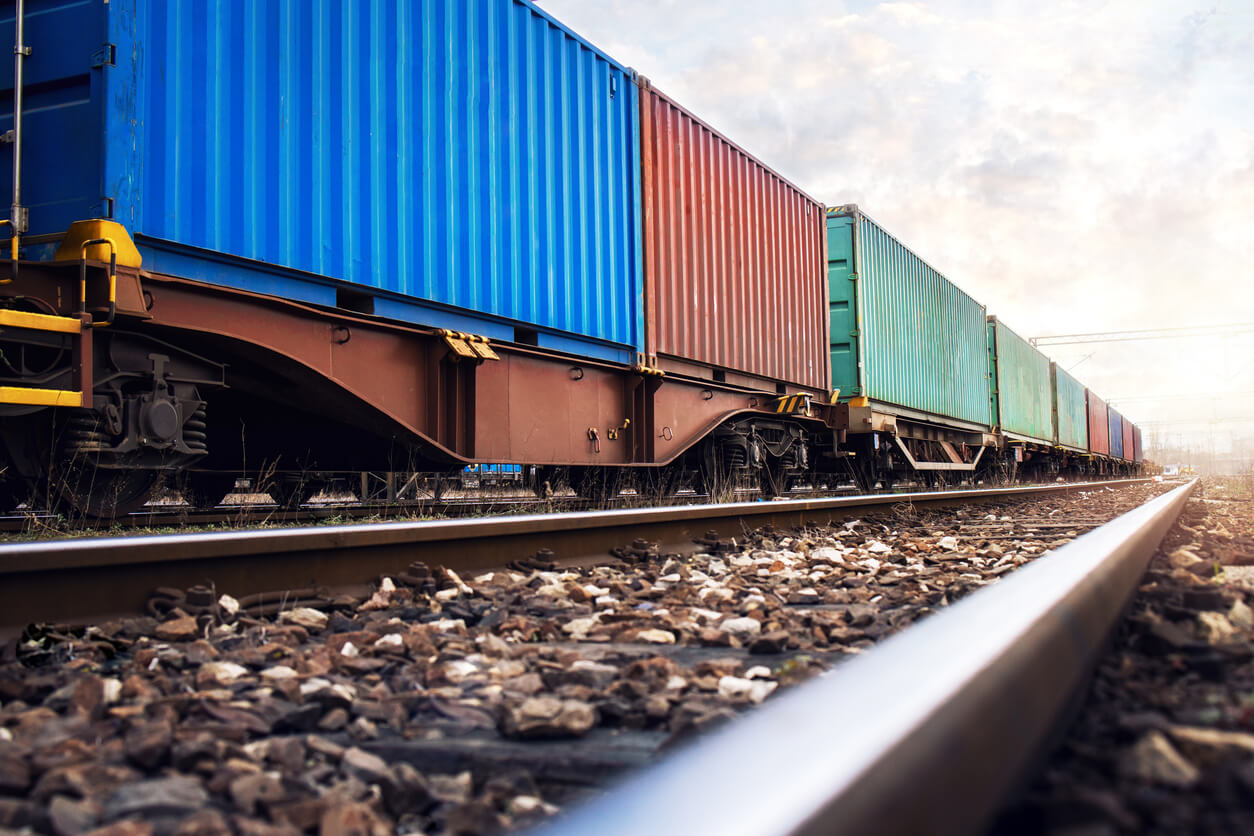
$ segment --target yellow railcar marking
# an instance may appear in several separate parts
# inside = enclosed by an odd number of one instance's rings
[[[22,387],[8,387],[0,386],[0,403],[6,404],[69,407],[81,407],[83,403],[83,394],[76,391],[41,389]]]
[[[22,328],[40,331],[73,334],[81,333],[82,326],[81,319],[28,312],[8,310],[0,310],[0,327]]]

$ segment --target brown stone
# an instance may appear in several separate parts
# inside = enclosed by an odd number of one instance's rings
[[[343,804],[328,808],[322,817],[319,829],[320,836],[390,836],[391,830],[364,804]]]
[[[88,832],[83,836],[153,836],[153,827],[149,822],[130,820],[116,822]]]
[[[553,738],[581,736],[595,726],[598,720],[596,709],[590,704],[575,700],[562,700],[552,697],[544,696],[527,698],[519,704],[509,707],[505,710],[502,722],[502,732],[508,736],[519,738]]]
[[[233,836],[233,832],[226,818],[218,810],[206,809],[192,814],[181,820],[174,832],[174,836]]]
[[[63,795],[58,795],[53,797],[48,807],[48,818],[53,831],[58,836],[77,836],[93,829],[98,824],[99,810],[97,805],[88,801],[73,799]]]
[[[201,633],[195,617],[187,616],[180,618],[176,618],[158,625],[156,632],[157,638],[166,641],[188,641],[196,639]]]
[[[752,639],[747,647],[751,654],[775,654],[783,652],[787,648],[790,638],[790,633],[785,630],[771,630]]]
[[[23,794],[30,785],[31,773],[25,752],[22,747],[10,742],[0,741],[0,792]]]
[[[153,722],[142,722],[133,726],[126,734],[124,740],[126,755],[133,762],[139,766],[151,770],[156,768],[169,757],[172,738],[172,729],[170,723],[155,721]]]
[[[280,801],[288,797],[281,778],[271,774],[255,773],[243,775],[231,781],[229,788],[230,797],[239,811],[249,815],[256,815],[260,804]]]

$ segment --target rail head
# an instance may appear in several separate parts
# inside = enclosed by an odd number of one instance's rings
[[[792,834],[847,833],[969,833],[983,824],[1037,756],[1067,703],[1090,672],[1158,545],[1185,505],[1196,483],[1192,481],[1087,534],[851,660],[667,758],[590,804],[572,809],[536,831],[551,836],[574,834],[699,833]]]
[[[165,563],[224,557],[258,557],[311,550],[362,548],[485,539],[516,535],[622,528],[672,522],[730,520],[761,526],[768,517],[840,511],[908,503],[920,505],[943,504],[1093,489],[1147,480],[1120,480],[1107,482],[1058,483],[1050,485],[866,495],[759,502],[744,502],[618,510],[528,514],[446,520],[403,521],[172,534],[73,538],[0,544],[0,576],[28,572],[36,564],[43,570],[81,566],[87,563],[100,566],[155,562]]]

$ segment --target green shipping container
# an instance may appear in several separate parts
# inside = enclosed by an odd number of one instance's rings
[[[985,326],[987,310],[852,205],[828,209],[827,218],[832,383],[842,401],[866,396],[875,406],[893,414],[973,429],[987,429],[990,423]]]
[[[1056,445],[1080,452],[1088,452],[1088,425],[1085,387],[1055,363],[1050,362],[1053,395],[1054,427],[1054,441]]]
[[[1033,346],[1002,323],[993,315],[988,320],[988,362],[993,385],[991,393],[991,412],[995,423],[1005,435],[1048,444],[1053,444],[1053,401],[1050,360]]]

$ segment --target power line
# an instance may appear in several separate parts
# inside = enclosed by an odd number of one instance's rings
[[[1118,331],[1052,335],[1034,337],[1029,340],[1034,346],[1062,345],[1167,339],[1181,339],[1203,337],[1224,337],[1247,333],[1254,333],[1254,323],[1232,323],[1232,324]]]

